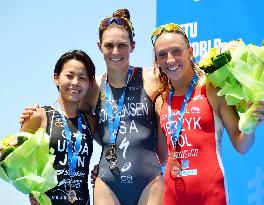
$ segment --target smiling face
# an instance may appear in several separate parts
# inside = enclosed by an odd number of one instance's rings
[[[167,75],[167,77],[173,81],[175,81],[183,77],[187,74],[189,74],[193,75],[192,70],[191,57],[192,59],[192,49],[187,43],[182,35],[176,33],[164,31],[157,39],[154,46],[156,58],[156,61],[159,66],[163,72]]]
[[[127,31],[121,28],[116,27],[112,27],[107,29],[106,29],[103,34],[101,43],[98,43],[99,48],[103,55],[108,69],[114,70],[127,71],[129,67],[129,61],[130,53],[133,52],[134,47],[134,43],[130,42],[129,35]]]
[[[80,102],[80,101],[85,95],[90,86],[90,83],[87,71],[84,64],[78,60],[72,59],[64,63],[64,64],[61,71],[59,75],[58,76],[55,72],[54,77],[55,84],[58,86],[62,99],[63,99],[70,102]]]

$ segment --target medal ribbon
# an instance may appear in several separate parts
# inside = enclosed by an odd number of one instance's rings
[[[196,73],[195,73],[189,86],[186,94],[185,95],[184,100],[182,104],[180,112],[180,116],[178,118],[177,127],[175,132],[174,122],[173,124],[174,117],[173,119],[171,108],[172,104],[173,91],[174,92],[173,88],[171,87],[169,92],[168,105],[168,117],[171,134],[171,140],[173,147],[173,149],[176,149],[177,142],[179,137],[182,126],[186,107],[188,102],[197,83],[198,79],[198,77]]]
[[[128,71],[126,83],[125,87],[121,96],[119,99],[118,108],[118,115],[113,118],[113,110],[111,102],[112,101],[112,97],[109,85],[107,79],[106,86],[106,105],[108,117],[108,126],[110,137],[110,144],[112,144],[112,145],[116,143],[116,140],[118,131],[119,123],[120,125],[121,116],[124,104],[125,98],[126,89],[129,82],[132,78],[133,70],[134,70],[132,66],[131,65]]]
[[[76,138],[74,149],[73,151],[72,147],[73,148],[71,137],[71,134],[68,126],[64,115],[61,110],[59,103],[57,103],[55,104],[56,108],[61,115],[62,120],[64,129],[65,131],[67,144],[68,158],[69,174],[70,177],[74,177],[74,173],[76,168],[78,156],[78,153],[80,149],[82,137],[82,120],[81,113],[78,109],[78,131],[76,135],[75,134]]]

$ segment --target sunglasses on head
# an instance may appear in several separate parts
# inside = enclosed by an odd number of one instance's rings
[[[187,41],[189,43],[188,39],[184,30],[180,25],[172,23],[168,23],[170,24],[165,24],[157,28],[152,32],[151,37],[151,41],[153,45],[155,44],[156,40],[162,33],[164,31],[170,32],[177,31],[182,34],[183,34],[183,35]]]
[[[120,17],[108,17],[101,21],[100,26],[100,28],[104,30],[114,22],[119,25],[129,29],[132,33],[133,38],[135,34],[134,33],[134,29],[131,22],[128,19]]]

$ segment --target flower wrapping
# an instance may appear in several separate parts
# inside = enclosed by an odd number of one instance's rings
[[[219,96],[225,96],[225,99],[228,105],[235,105],[240,116],[239,123],[239,129],[243,132],[247,134],[251,133],[255,130],[258,120],[257,118],[253,117],[252,113],[258,105],[258,102],[264,100],[264,47],[255,46],[251,44],[247,45],[242,40],[232,41],[228,43],[224,43],[220,48],[212,48],[207,55],[203,58],[199,64],[199,67],[205,71],[207,78],[215,87],[220,87]],[[247,111],[246,109],[248,101],[253,103]],[[226,59],[222,58],[223,52],[227,55]],[[222,61],[216,65],[221,65],[219,66],[215,66],[215,61]]]
[[[16,189],[26,194],[32,193],[37,200],[41,205],[51,205],[51,201],[45,193],[57,185],[57,175],[56,171],[53,167],[55,157],[50,151],[49,145],[50,137],[43,128],[39,128],[34,134],[26,133],[27,140],[20,145],[13,149],[11,153],[4,159],[0,162],[0,178],[14,185]]]

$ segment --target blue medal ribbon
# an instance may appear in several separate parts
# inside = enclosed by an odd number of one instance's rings
[[[106,105],[108,117],[108,126],[110,138],[110,144],[113,145],[116,143],[116,140],[122,112],[125,100],[125,95],[127,86],[129,82],[132,78],[132,76],[134,68],[131,65],[128,71],[126,83],[125,87],[121,96],[119,99],[118,108],[118,115],[114,117],[113,116],[113,109],[111,101],[112,101],[112,96],[108,82],[108,79],[106,82],[106,88],[105,86],[106,92]]]
[[[74,173],[76,169],[78,157],[78,153],[80,150],[81,143],[82,137],[82,120],[81,113],[78,109],[78,131],[76,135],[75,134],[76,138],[74,149],[73,151],[73,145],[71,138],[71,133],[67,124],[65,117],[60,108],[60,104],[59,107],[56,102],[55,106],[58,111],[60,114],[62,119],[63,125],[65,131],[67,144],[68,159],[67,161],[69,168],[69,175],[70,177],[74,177]]]
[[[177,142],[179,137],[183,122],[185,111],[187,104],[197,83],[198,79],[198,77],[196,73],[195,73],[189,86],[186,94],[183,101],[180,112],[180,117],[179,115],[178,120],[176,130],[175,129],[174,122],[173,124],[174,119],[172,115],[172,111],[171,110],[173,93],[174,91],[172,87],[170,88],[168,102],[168,117],[171,134],[171,140],[173,147],[173,149],[176,149]]]

